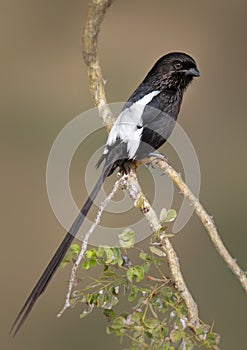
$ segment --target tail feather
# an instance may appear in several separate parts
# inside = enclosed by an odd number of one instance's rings
[[[15,336],[22,326],[30,313],[35,303],[41,294],[43,293],[52,277],[61,263],[73,240],[84,220],[92,205],[94,200],[99,192],[104,181],[107,176],[111,170],[111,167],[105,167],[98,181],[92,191],[91,194],[86,201],[77,217],[71,227],[69,231],[55,253],[48,265],[30,294],[22,308],[18,314],[10,330],[10,334],[14,334],[12,335]]]

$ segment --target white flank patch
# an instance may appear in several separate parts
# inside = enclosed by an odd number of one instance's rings
[[[160,91],[156,90],[146,95],[121,112],[117,119],[108,136],[107,145],[111,146],[115,143],[118,138],[127,144],[129,159],[133,159],[135,155],[140,143],[140,139],[142,131],[142,128],[137,128],[137,126],[142,126],[142,116],[145,106],[152,101],[152,99],[160,93]],[[108,153],[105,148],[104,154]]]

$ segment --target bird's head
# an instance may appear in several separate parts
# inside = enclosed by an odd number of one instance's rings
[[[173,89],[180,89],[184,90],[192,81],[194,77],[199,77],[200,73],[197,67],[195,60],[190,56],[184,53],[176,52],[172,52],[161,57],[155,64],[149,73],[147,77],[152,80],[152,81],[157,87],[162,89],[166,88]]]

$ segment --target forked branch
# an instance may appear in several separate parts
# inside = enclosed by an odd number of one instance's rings
[[[98,108],[103,122],[109,132],[114,120],[114,119],[108,106],[105,93],[103,76],[99,62],[97,51],[98,36],[104,15],[108,7],[112,4],[114,0],[91,0],[86,24],[83,36],[84,50],[84,59],[87,65],[91,92],[94,103]],[[194,208],[195,212],[206,229],[213,244],[218,252],[240,282],[240,283],[247,294],[247,275],[238,265],[236,261],[229,253],[223,243],[219,235],[215,224],[212,218],[205,210],[197,198],[193,194],[188,187],[183,181],[180,175],[165,160],[157,159],[153,159],[154,164],[164,172],[174,182],[181,192],[190,202]],[[151,161],[148,159],[143,161],[143,163]]]
[[[114,122],[114,118],[107,103],[105,92],[103,76],[99,61],[97,49],[98,47],[98,37],[100,30],[100,26],[107,10],[114,0],[91,0],[83,35],[83,57],[88,69],[88,73],[90,85],[90,89],[95,106],[98,108],[101,119],[108,132]],[[191,203],[197,215],[206,229],[215,247],[226,263],[238,279],[247,293],[247,278],[245,274],[228,252],[219,236],[215,225],[212,219],[206,212],[198,200],[183,181],[178,173],[164,159],[153,157],[148,159],[143,160],[143,163],[152,162],[155,166],[163,171],[174,182],[181,192]],[[195,332],[201,324],[198,315],[198,308],[184,280],[176,253],[168,237],[161,235],[161,247],[166,254],[169,268],[171,273],[171,277],[178,292],[184,301],[188,311],[188,324]],[[125,182],[125,186],[134,203],[142,212],[145,216],[153,232],[159,231],[161,226],[157,215],[146,198],[140,186],[137,178],[134,164],[131,164],[131,169]],[[69,306],[69,298],[72,288],[78,261],[74,267],[72,272],[70,284],[70,290],[68,291],[65,308]],[[117,182],[114,187],[118,189]],[[140,198],[142,204],[140,209]],[[86,251],[83,247],[82,252]],[[96,219],[95,225],[98,223]]]
[[[84,48],[83,56],[88,68],[88,73],[90,84],[90,89],[95,106],[98,107],[101,118],[108,131],[109,131],[113,123],[113,118],[107,103],[104,86],[104,82],[101,68],[99,62],[97,51],[98,35],[100,31],[100,27],[106,10],[113,1],[99,0],[91,0],[90,2],[88,15],[84,30],[83,38]],[[177,289],[184,301],[188,309],[189,323],[192,329],[196,330],[200,323],[198,315],[198,308],[192,296],[187,287],[182,275],[179,263],[179,260],[167,236],[162,242],[162,247],[166,254],[172,278]],[[160,224],[157,215],[147,200],[138,182],[134,165],[132,165],[130,173],[126,182],[126,187],[130,196],[134,200],[134,205],[139,202],[141,197],[143,205],[147,208],[141,208],[143,213],[148,221],[151,228],[154,232],[160,230]]]

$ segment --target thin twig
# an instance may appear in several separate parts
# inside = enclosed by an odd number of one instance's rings
[[[217,229],[212,217],[207,213],[199,201],[194,195],[188,187],[183,181],[180,175],[169,165],[165,159],[163,161],[160,157],[156,158],[154,157],[147,160],[147,164],[151,162],[157,167],[162,170],[164,174],[168,176],[176,185],[184,196],[184,197],[188,199],[192,205],[194,209],[196,214],[200,219],[202,223],[206,229],[211,240],[216,249],[227,265],[240,282],[242,286],[247,294],[247,278],[246,274],[239,266],[234,258],[230,254],[226,248],[217,231]]]
[[[73,265],[69,282],[68,290],[66,296],[65,303],[61,311],[58,313],[57,317],[59,317],[64,313],[66,309],[70,308],[70,301],[72,290],[73,288],[76,275],[76,272],[80,264],[88,245],[88,241],[90,237],[100,222],[101,217],[106,207],[111,201],[113,197],[121,186],[123,186],[126,180],[127,176],[125,175],[115,182],[114,186],[111,192],[107,197],[101,204],[98,211],[94,222],[91,226],[90,228],[85,235],[84,239],[83,239],[80,252],[77,258],[77,259]]]

